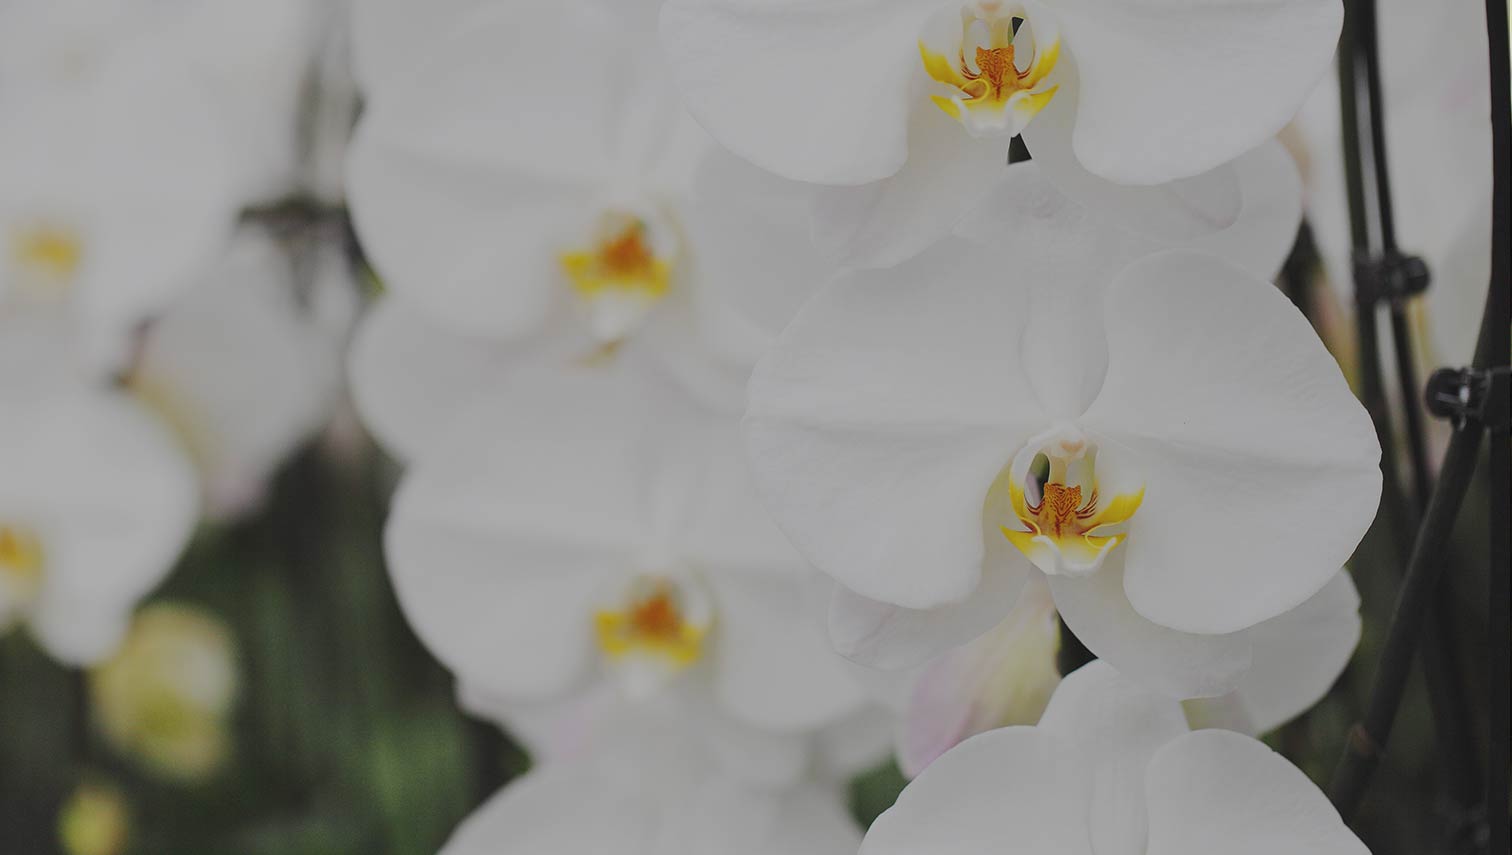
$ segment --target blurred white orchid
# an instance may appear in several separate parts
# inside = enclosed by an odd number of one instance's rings
[[[715,332],[700,322],[714,293],[704,286],[705,271],[688,239],[688,196],[692,170],[708,141],[680,107],[657,57],[650,21],[619,15],[591,2],[533,2],[480,6],[433,43],[424,61],[374,101],[359,125],[347,177],[354,219],[375,268],[389,290],[455,333],[520,343],[563,360],[607,359],[624,350],[645,349],[658,357],[657,364],[700,394],[735,408],[749,365],[725,357]],[[557,68],[555,88],[576,93],[568,110],[535,80],[540,68]],[[573,62],[562,64],[557,51],[572,44]]]
[[[605,852],[652,855],[851,855],[860,843],[861,833],[846,811],[837,787],[807,781],[779,790],[757,788],[723,770],[683,734],[671,729],[627,728],[593,757],[536,768],[508,786],[467,819],[442,849],[440,855],[594,855]]]
[[[123,362],[134,326],[163,307],[194,280],[225,245],[238,209],[230,151],[215,120],[211,92],[191,77],[144,57],[116,53],[79,76],[62,81],[0,86],[0,310],[9,314],[54,305],[66,305],[84,334],[79,344],[95,365],[114,369]]]
[[[685,721],[684,733],[740,755],[735,765],[764,779],[787,780],[805,770],[820,732],[864,711],[864,694],[828,649],[821,626],[805,618],[811,572],[761,511],[749,487],[734,417],[703,410],[623,360],[610,369],[555,364],[514,372],[457,417],[411,466],[396,496],[385,537],[387,558],[401,604],[420,637],[453,672],[470,703],[542,737],[531,742],[546,754],[571,752],[570,742],[631,708],[654,709]]]
[[[1041,580],[1031,580],[1006,618],[985,633],[916,667],[893,671],[867,669],[864,679],[899,716],[895,749],[901,769],[911,778],[945,751],[972,735],[999,727],[1036,724],[1058,682],[1059,623],[1049,587]],[[1228,728],[1255,736],[1273,730],[1314,705],[1328,691],[1350,659],[1360,634],[1359,599],[1348,573],[1341,571],[1325,588],[1300,607],[1251,628],[1252,657],[1232,692],[1220,697],[1188,700],[1188,718],[1195,726]],[[1124,652],[1129,677],[1159,691],[1162,671],[1183,669],[1183,650],[1156,643]],[[1099,648],[1108,648],[1095,617],[1078,624]]]
[[[1064,679],[1038,727],[1011,727],[975,736],[939,758],[906,788],[897,802],[870,827],[860,855],[913,855],[920,852],[976,852],[1025,850],[1070,855],[1109,855],[1308,852],[1317,855],[1366,855],[1367,851],[1314,784],[1280,755],[1251,738],[1226,730],[1189,731],[1179,704],[1141,691],[1104,664],[1093,662]]]
[[[0,337],[0,397],[6,413],[0,427],[0,561],[0,629],[24,623],[47,652],[65,665],[87,664],[109,655],[120,641],[136,603],[167,574],[191,532],[199,512],[194,470],[171,434],[127,394],[80,383],[69,372],[55,367],[68,361],[66,333],[54,327],[21,329],[11,322]]]
[[[1105,0],[876,0],[771,4],[753,0],[668,0],[661,15],[661,34],[690,110],[717,140],[758,166],[788,178],[830,186],[813,208],[816,236],[850,266],[887,266],[903,260],[949,232],[1006,162],[1010,137],[1019,133],[1054,185],[1080,202],[1162,239],[1186,239],[1224,227],[1237,215],[1239,203],[1229,162],[1281,130],[1329,64],[1343,11],[1337,0],[1270,0],[1245,4],[1154,1],[1134,8]]]
[[[312,287],[307,307],[299,302],[291,258],[272,238],[256,228],[246,228],[203,281],[156,319],[146,332],[129,375],[130,387],[178,431],[201,473],[208,515],[221,518],[242,513],[257,505],[268,478],[285,457],[326,422],[339,390],[341,350],[356,294],[338,250],[320,250],[336,265]]]
[[[186,604],[159,602],[143,608],[136,615],[119,651],[89,670],[91,713],[100,733],[114,750],[145,764],[154,772],[184,781],[202,780],[218,770],[231,751],[229,716],[239,690],[235,643],[229,627],[212,613]]]
[[[1162,660],[1162,688],[1177,698],[1225,693],[1250,659],[1247,629],[1299,606],[1335,576],[1374,515],[1380,485],[1379,450],[1370,421],[1306,321],[1275,288],[1213,258],[1188,251],[1165,251],[1129,264],[1100,229],[1060,221],[1024,239],[1012,234],[989,244],[955,237],[894,270],[842,274],[808,303],[752,377],[745,433],[756,484],[774,518],[805,557],[848,589],[831,604],[831,633],[849,655],[915,664],[980,634],[1006,616],[1031,572],[1045,573],[1062,616],[1100,655],[1128,669],[1148,655]]]

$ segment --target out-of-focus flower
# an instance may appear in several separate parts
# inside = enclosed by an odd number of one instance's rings
[[[116,55],[64,82],[0,86],[0,253],[0,312],[10,313],[54,305],[66,306],[84,333],[79,343],[93,363],[114,369],[124,360],[134,326],[167,304],[222,250],[238,208],[229,149],[214,116],[211,94],[191,76],[165,69],[144,56]]]
[[[648,17],[620,15],[603,4],[533,0],[524,4],[482,5],[430,44],[425,59],[374,100],[358,127],[347,177],[354,219],[367,251],[389,291],[451,333],[508,342],[562,361],[608,361],[631,350],[645,350],[656,358],[644,364],[675,377],[696,394],[736,410],[749,363],[726,351],[709,303],[722,293],[707,284],[714,275],[689,223],[691,173],[708,146],[707,139],[682,109],[661,67]],[[541,68],[555,68],[553,90],[575,93],[567,110],[537,80]],[[560,45],[573,45],[572,62],[560,62]]]
[[[374,104],[388,92],[405,85],[406,78],[416,65],[434,53],[433,41],[446,35],[469,11],[486,4],[487,0],[431,0],[425,3],[416,3],[411,0],[350,0],[351,63],[353,74],[367,104]]]
[[[91,710],[100,733],[115,750],[138,761],[158,773],[179,780],[200,780],[214,773],[226,759],[231,746],[227,722],[238,691],[235,644],[230,629],[211,612],[184,604],[156,603],[141,609],[116,655],[93,667],[89,674]]]
[[[219,518],[243,512],[259,502],[267,478],[286,456],[325,422],[339,386],[343,319],[352,309],[325,305],[330,302],[352,302],[356,296],[349,279],[324,279],[309,296],[309,305],[301,305],[290,258],[276,242],[258,229],[245,229],[204,281],[158,317],[146,332],[129,378],[130,387],[178,430],[201,472],[208,514]]]
[[[167,574],[199,516],[194,469],[167,429],[125,393],[79,384],[59,367],[68,361],[66,333],[54,325],[22,325],[11,321],[0,338],[0,397],[7,417],[0,419],[0,578],[0,630],[23,622],[51,656],[67,664],[88,664],[112,653],[124,633],[134,604]]]
[[[1177,698],[1226,693],[1250,659],[1248,628],[1298,607],[1334,577],[1374,515],[1379,488],[1378,447],[1370,421],[1306,321],[1275,288],[1205,255],[1171,250],[1111,269],[1100,230],[1057,223],[1028,245],[1012,234],[989,244],[954,238],[894,270],[842,275],[808,303],[752,378],[745,436],[756,483],[775,519],[806,558],[845,586],[831,605],[831,632],[846,655],[905,667],[978,635],[1005,617],[1032,571],[1045,573],[1061,614],[1095,653]]]
[[[66,855],[120,855],[125,852],[131,836],[131,817],[125,798],[118,788],[100,781],[86,780],[77,787],[60,809],[58,819],[59,840]]]
[[[1305,852],[1320,855],[1366,855],[1367,851],[1318,789],[1305,775],[1257,740],[1226,730],[1189,731],[1178,703],[1143,692],[1105,665],[1094,662],[1065,678],[1038,727],[1009,727],[973,737],[939,758],[906,788],[895,805],[874,822],[861,848],[862,855],[910,855],[921,852],[1034,851],[1073,855],[1120,853]]]
[[[1483,11],[1473,5],[1427,6],[1399,0],[1381,0],[1378,18],[1386,144],[1397,240],[1403,250],[1423,256],[1433,278],[1424,298],[1413,305],[1426,310],[1426,324],[1418,326],[1422,369],[1469,364],[1490,277],[1491,187],[1486,178],[1492,157],[1488,57]],[[1337,82],[1325,81],[1319,85],[1295,122],[1304,146],[1308,217],[1340,305],[1353,312],[1353,263],[1343,164]]]
[[[1059,624],[1047,584],[1032,579],[1007,617],[986,633],[915,668],[898,671],[869,671],[866,679],[900,716],[897,743],[898,762],[906,775],[914,776],[943,752],[974,734],[999,727],[1036,724],[1060,679],[1056,659],[1059,648]],[[1256,736],[1274,729],[1312,706],[1328,691],[1350,659],[1360,635],[1359,599],[1348,573],[1341,571],[1325,588],[1300,607],[1249,629],[1253,657],[1232,693],[1218,697],[1187,701],[1188,720],[1198,727],[1223,727]],[[1136,669],[1129,675],[1140,680],[1145,672]],[[1156,656],[1169,651],[1156,645]]]
[[[778,790],[754,787],[711,762],[698,745],[665,724],[660,729],[629,728],[593,757],[540,767],[513,782],[466,820],[442,849],[442,855],[585,855],[608,852],[644,855],[851,855],[860,843],[860,832],[846,811],[837,788],[809,781]]]
[[[420,637],[457,676],[464,697],[509,722],[523,722],[535,750],[548,756],[576,753],[593,731],[637,708],[683,719],[684,735],[741,755],[736,765],[767,779],[789,779],[805,770],[817,734],[863,710],[863,692],[828,649],[821,628],[805,617],[811,572],[766,517],[750,492],[733,417],[706,412],[623,361],[612,370],[560,366],[517,372],[460,416],[411,468],[397,493],[386,534],[386,554],[401,604]]]
[[[774,5],[753,0],[669,0],[661,13],[662,36],[690,110],[717,140],[758,166],[785,177],[830,186],[814,207],[816,235],[850,265],[885,266],[900,262],[949,232],[1005,163],[1011,136],[1022,133],[1029,151],[1061,191],[1096,210],[1163,239],[1185,239],[1222,228],[1239,213],[1230,161],[1278,132],[1328,65],[1342,17],[1335,0],[1273,0],[1243,5],[1148,2],[1136,8],[1103,0],[1031,0],[1024,2],[937,0],[875,0]]]

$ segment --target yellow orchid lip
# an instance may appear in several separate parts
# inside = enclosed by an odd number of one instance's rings
[[[935,50],[923,38],[918,42],[924,69],[931,79],[949,88],[948,94],[935,94],[930,97],[940,109],[957,120],[974,136],[1015,136],[1051,101],[1058,87],[1046,81],[1059,60],[1059,38],[1052,32],[1042,32],[1039,39],[1026,25],[1026,12],[1020,7],[982,0],[960,7],[960,37],[953,46],[940,45]],[[1025,43],[1032,48],[1028,63],[1020,67]]]
[[[1132,518],[1142,502],[1143,488],[1118,494],[1104,504],[1096,473],[1096,448],[1078,431],[1060,429],[1047,443],[1033,442],[1015,457],[1009,479],[1009,502],[1021,528],[1001,527],[1002,534],[1043,572],[1053,575],[1083,575],[1097,570],[1107,555],[1127,538],[1127,532],[1117,529]]]
[[[41,587],[44,564],[44,555],[41,539],[30,529],[24,526],[0,522],[0,587],[5,588],[10,597],[25,602],[33,598]]]
[[[608,346],[616,344],[628,335],[671,290],[674,267],[669,229],[649,214],[609,208],[600,215],[594,225],[586,247],[572,249],[558,253],[558,262],[572,289],[585,309],[594,335]]]
[[[9,241],[9,262],[25,291],[36,297],[42,297],[67,288],[74,280],[82,264],[84,252],[83,243],[72,229],[48,223],[37,223],[12,230]]]
[[[593,621],[597,644],[607,663],[619,672],[631,695],[644,695],[700,662],[705,653],[705,642],[712,625],[712,604],[695,578],[640,574],[612,594],[612,602],[596,610]]]

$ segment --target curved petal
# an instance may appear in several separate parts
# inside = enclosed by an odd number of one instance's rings
[[[1185,632],[1216,634],[1244,629],[1296,607],[1323,587],[1348,557],[1375,514],[1380,487],[1379,448],[1369,417],[1351,394],[1337,366],[1305,320],[1278,290],[1208,257],[1173,250],[1130,265],[1108,289],[1105,310],[1110,360],[1102,392],[1081,420],[1111,457],[1137,469],[1145,487],[1143,503],[1127,529],[1125,589],[1136,611],[1152,621]]]
[[[973,855],[1013,849],[1069,855],[1093,855],[1086,829],[1090,784],[1081,765],[1072,761],[1071,743],[1036,728],[1010,727],[974,736],[940,757],[905,788],[895,804],[875,820],[862,844],[860,855]]]
[[[464,821],[440,850],[440,855],[537,855],[548,853],[626,852],[626,841],[651,840],[656,833],[660,817],[654,793],[625,787],[592,772],[591,766],[575,765],[545,767],[532,771],[503,789]]]
[[[837,653],[868,668],[896,671],[915,667],[990,630],[1014,608],[1029,577],[1027,562],[1022,559],[1006,566],[984,568],[979,586],[964,600],[924,610],[902,608],[868,598],[835,584],[827,612],[829,637]]]
[[[750,365],[768,350],[805,301],[827,280],[833,269],[813,245],[808,224],[810,198],[815,188],[769,174],[725,151],[713,148],[701,159],[695,171],[687,227],[698,279],[694,297],[703,335],[709,345]]]
[[[1252,666],[1240,679],[1237,688],[1238,699],[1256,733],[1270,732],[1313,706],[1327,693],[1350,661],[1360,637],[1359,597],[1348,571],[1340,570],[1322,590],[1297,608],[1255,626],[1248,632],[1254,651]]]
[[[1078,754],[1092,775],[1091,809],[1086,826],[1096,855],[1144,855],[1146,824],[1144,781],[1149,760],[1165,745],[1189,732],[1179,704],[1141,689],[1104,662],[1093,661],[1064,678],[1041,719],[1040,728],[1078,746]]]
[[[389,453],[402,460],[412,460],[473,399],[484,393],[490,379],[499,375],[508,366],[512,348],[492,341],[449,333],[399,296],[388,296],[374,304],[355,332],[348,356],[348,377],[354,403],[366,427]]]
[[[1090,246],[1109,260],[1108,275],[1140,256],[1164,249],[1185,248],[1214,255],[1260,278],[1272,280],[1294,244],[1301,217],[1301,186],[1296,166],[1283,145],[1273,139],[1236,160],[1233,166],[1238,183],[1241,208],[1232,224],[1218,231],[1186,240],[1169,240],[1146,234],[1115,217],[1103,215],[1076,202],[1054,184],[1039,161],[1032,160],[1010,165],[978,206],[966,215],[956,232],[983,242],[999,241],[1006,234],[1046,247],[1067,243],[1067,235],[1076,236],[1068,252],[1086,252]]]
[[[1367,855],[1367,849],[1348,829],[1322,792],[1301,771],[1254,739],[1224,730],[1201,730],[1171,742],[1151,759],[1145,780],[1149,815],[1148,855],[1201,855],[1219,851],[1236,855],[1269,855],[1280,852],[1304,852],[1319,855]]]
[[[403,84],[406,73],[434,49],[431,45],[466,16],[467,12],[479,5],[478,0],[434,0],[423,5],[403,0],[356,0],[350,4],[349,23],[352,74],[362,89],[366,103],[372,104]]]
[[[1334,0],[1270,0],[1197,4],[1176,0],[1149,0],[1135,5],[1109,0],[1057,0],[1054,8],[1066,45],[1074,55],[1079,83],[1074,142],[1075,155],[1090,172],[1119,183],[1151,185],[1196,175],[1229,161],[1274,135],[1290,120],[1331,62],[1342,19],[1342,4]]]
[[[661,14],[661,39],[670,58],[673,75],[693,115],[720,143],[757,166],[790,179],[828,184],[862,184],[894,174],[908,157],[907,118],[914,101],[912,83],[919,70],[917,33],[930,8],[913,0],[780,0],[669,0]]]
[[[265,482],[275,468],[322,424],[334,401],[339,377],[339,341],[298,304],[291,262],[268,236],[256,233],[242,233],[208,281],[186,295],[153,323],[140,346],[130,383],[179,432],[201,472],[208,515],[222,518],[250,510],[261,497]]]
[[[433,652],[475,691],[495,698],[542,699],[563,693],[582,676],[589,663],[595,595],[605,577],[629,572],[650,550],[645,470],[639,456],[651,439],[634,428],[606,430],[647,404],[624,378],[605,371],[570,369],[519,373],[454,421],[451,428],[410,470],[396,495],[385,535],[386,555],[399,599],[412,626]]]
[[[85,664],[109,654],[124,629],[134,605],[168,574],[197,521],[199,510],[197,480],[189,460],[168,431],[137,403],[120,392],[70,392],[34,403],[20,417],[0,425],[0,510],[0,518],[33,527],[43,546],[43,565],[34,616],[39,622],[33,628],[54,656],[69,664]]]
[[[1302,219],[1302,197],[1301,178],[1293,158],[1279,141],[1271,139],[1232,162],[1239,186],[1242,206],[1235,222],[1226,229],[1185,242],[1184,248],[1211,254],[1261,279],[1271,282],[1292,250]]]
[[[366,249],[387,285],[451,326],[478,334],[517,336],[534,328],[562,293],[556,254],[578,235],[596,194],[607,192],[616,157],[618,100],[627,97],[637,75],[625,74],[630,40],[617,38],[612,18],[581,4],[534,2],[483,9],[434,45],[435,53],[412,71],[404,87],[389,93],[364,116],[352,145],[347,182],[353,217]],[[568,63],[560,58],[563,45],[575,45]],[[549,69],[550,86],[538,82]]]
[[[989,632],[929,663],[914,676],[898,744],[898,763],[905,776],[914,777],[943,753],[967,737],[998,727],[1037,724],[1061,678],[1056,663],[1061,631],[1047,587],[1040,582],[1026,591],[1019,604]]]
[[[779,525],[812,564],[863,596],[908,608],[929,608],[961,600],[978,587],[983,565],[982,510],[989,488],[1017,445],[1044,421],[1014,357],[1026,320],[1021,309],[1024,284],[1002,279],[1003,262],[998,253],[953,239],[895,269],[841,275],[807,304],[752,376],[746,422],[746,445],[758,489]]]
[[[1061,618],[1091,652],[1137,684],[1175,700],[1220,695],[1232,690],[1250,665],[1252,643],[1246,632],[1217,635],[1196,635],[1173,630],[1145,619],[1131,606],[1124,591],[1124,569],[1121,551],[1115,551],[1098,572],[1078,577],[1063,575],[1048,577]]]
[[[821,188],[815,193],[813,213],[814,240],[834,263],[847,268],[891,267],[912,256],[944,237],[984,192],[1006,163],[1008,142],[1000,137],[977,138],[965,133],[960,123],[928,103],[915,108],[909,122],[909,158],[895,174],[863,185]]]
[[[1022,136],[1034,160],[1061,191],[1088,209],[1115,219],[1124,227],[1163,241],[1192,240],[1231,227],[1239,217],[1242,203],[1238,178],[1231,164],[1222,162],[1212,168],[1187,177],[1153,185],[1120,184],[1087,170],[1071,150],[1072,124],[1076,109],[1075,98],[1066,92],[1052,101],[1024,131]]]
[[[718,643],[714,687],[717,698],[730,714],[759,727],[788,732],[813,730],[858,710],[864,702],[862,691],[841,660],[829,651],[823,633],[807,618],[802,577],[760,576],[753,574],[728,574],[710,580],[718,611]]]

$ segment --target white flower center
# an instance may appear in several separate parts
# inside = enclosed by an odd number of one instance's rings
[[[1059,59],[1059,40],[1052,23],[1040,21],[1038,30],[1032,25],[1022,4],[987,0],[975,0],[955,10],[946,9],[931,18],[918,44],[926,73],[937,85],[931,99],[949,115],[959,120],[973,137],[1017,135],[1053,97],[1058,86],[1047,82]]]
[[[1046,574],[1080,575],[1096,571],[1109,552],[1128,536],[1121,527],[1135,514],[1143,498],[1143,488],[1106,497],[1101,490],[1097,472],[1098,447],[1074,425],[1060,425],[1031,439],[1010,464],[1009,482],[1010,500],[1017,526],[1002,526],[1002,533]]]
[[[594,615],[594,624],[598,646],[606,661],[629,695],[637,698],[648,696],[700,661],[705,653],[705,641],[714,619],[712,600],[700,580],[688,573],[660,575],[641,574],[607,591]]]
[[[650,206],[607,207],[593,220],[581,245],[558,254],[560,264],[595,337],[609,349],[619,344],[639,327],[656,305],[671,291],[678,239],[671,222]]]

